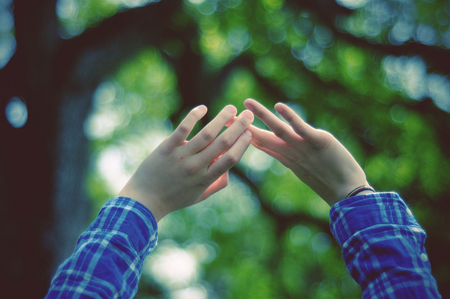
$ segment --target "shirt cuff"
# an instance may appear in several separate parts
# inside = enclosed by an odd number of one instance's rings
[[[128,197],[115,197],[107,202],[100,211],[98,216],[88,229],[88,231],[95,231],[110,232],[121,235],[122,234],[127,236],[140,258],[144,259],[156,246],[158,233],[156,219],[149,209],[140,203]]]
[[[383,192],[381,193],[373,193],[347,198],[335,204],[330,211],[330,228],[333,235],[341,246],[354,234],[361,230],[375,225],[384,224],[388,224],[405,225],[422,230],[422,229],[414,217],[411,211],[406,204],[397,193],[391,192]]]

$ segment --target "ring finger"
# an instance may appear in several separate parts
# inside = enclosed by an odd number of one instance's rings
[[[213,141],[223,128],[229,121],[233,119],[237,112],[236,108],[232,105],[228,105],[222,109],[220,113],[198,133],[190,140],[186,146],[186,151],[191,154],[195,154],[201,151],[206,147]]]

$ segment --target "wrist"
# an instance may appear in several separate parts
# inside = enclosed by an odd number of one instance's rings
[[[136,201],[141,203],[143,205],[148,209],[149,209],[154,216],[156,220],[156,222],[159,222],[164,216],[168,214],[164,210],[161,204],[159,204],[156,200],[152,200],[152,196],[148,195],[149,194],[144,195],[140,192],[134,188],[127,184],[118,194],[118,196],[121,196],[130,198]]]
[[[376,191],[369,185],[367,181],[364,181],[366,182],[355,183],[347,185],[344,187],[341,186],[335,193],[333,197],[328,199],[327,202],[331,207],[338,202],[347,198],[352,197],[358,195],[362,195],[372,193]]]
[[[353,196],[357,196],[364,195],[373,193],[376,191],[369,190],[366,190],[359,192]]]
[[[347,195],[344,199],[355,196],[364,194],[371,193],[375,192],[374,188],[367,184],[363,184],[355,188],[347,194]]]

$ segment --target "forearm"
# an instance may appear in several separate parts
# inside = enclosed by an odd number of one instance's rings
[[[330,212],[330,222],[331,230],[338,242],[342,246],[343,258],[351,275],[360,285],[363,291],[363,298],[440,298],[435,280],[432,276],[430,265],[424,246],[426,235],[402,199],[396,193],[373,193],[360,196],[356,196],[342,201],[333,206]]]
[[[85,232],[79,238],[75,251],[58,269],[53,279],[46,298],[70,298],[74,297],[91,298],[132,298],[136,293],[144,259],[153,249],[156,245],[157,237],[157,227],[155,219],[149,210],[139,203],[131,199],[122,197],[116,197],[105,204],[98,216]]]

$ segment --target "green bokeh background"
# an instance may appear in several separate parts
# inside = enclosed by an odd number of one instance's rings
[[[164,25],[169,28],[159,42],[143,50],[100,84],[94,94],[92,111],[85,123],[85,132],[90,141],[91,164],[85,187],[94,205],[94,217],[106,200],[113,197],[147,154],[170,133],[191,108],[201,103],[210,107],[203,126],[227,104],[233,104],[242,112],[244,98],[255,98],[270,108],[278,101],[287,102],[312,125],[331,132],[347,147],[364,169],[371,185],[381,191],[395,191],[400,193],[428,233],[427,246],[433,273],[444,297],[450,295],[450,288],[445,283],[450,275],[450,237],[448,220],[449,174],[450,83],[447,78],[450,71],[439,66],[439,55],[450,55],[450,5],[448,1],[428,0],[338,1],[228,0],[173,1],[175,8]],[[313,192],[278,162],[251,147],[240,162],[231,172],[230,186],[199,205],[170,214],[159,225],[159,245],[146,262],[137,298],[361,298],[361,290],[346,270],[339,247],[331,235],[328,226],[329,207]],[[57,7],[63,35],[70,39],[117,13],[145,5],[159,5],[150,1],[102,0],[60,0]],[[182,262],[164,266],[162,257],[169,252],[192,262],[188,265]],[[157,272],[165,267],[168,276],[158,276]],[[184,268],[193,270],[184,277]]]

